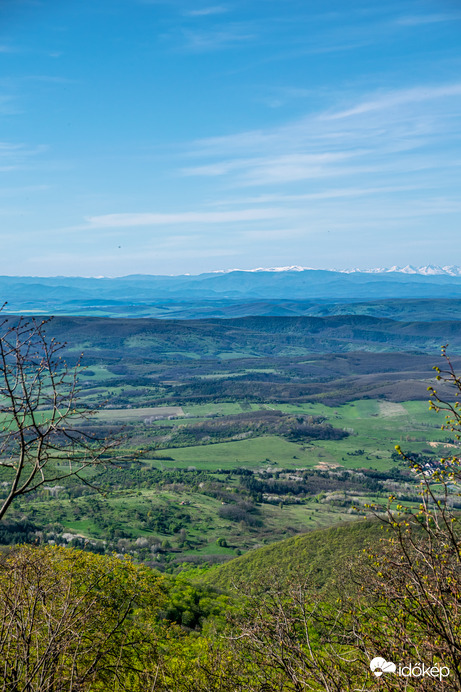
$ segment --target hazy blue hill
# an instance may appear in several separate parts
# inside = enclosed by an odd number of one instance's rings
[[[306,309],[315,314],[326,316],[330,314],[360,314],[398,320],[425,321],[454,320],[461,319],[461,299],[390,299],[388,300],[372,301],[356,303],[335,303],[327,305],[316,305]]]
[[[349,309],[354,313],[407,319],[413,305],[397,306],[398,301],[442,301],[446,317],[458,315],[461,302],[461,276],[408,274],[397,272],[374,274],[356,272],[350,274],[321,270],[268,272],[251,272],[237,271],[189,276],[148,276],[138,275],[116,278],[48,277],[0,277],[0,297],[8,302],[8,310],[22,312],[38,311],[59,314],[88,314],[189,318],[210,316],[229,317],[256,314],[286,315],[293,314],[336,314],[349,310],[348,303],[358,303]],[[415,306],[419,309],[418,320],[422,317],[421,310],[430,315],[430,304]],[[457,301],[455,305],[446,303],[451,299]],[[384,305],[382,301],[394,301],[394,303]],[[437,305],[432,313],[437,315]],[[372,307],[369,302],[379,303]]]

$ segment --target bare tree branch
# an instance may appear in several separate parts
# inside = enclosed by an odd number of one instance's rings
[[[0,505],[1,520],[17,497],[34,491],[46,484],[64,480],[73,476],[91,485],[84,472],[88,467],[103,466],[114,461],[113,453],[120,444],[120,437],[107,438],[99,437],[89,429],[88,423],[96,411],[83,408],[79,404],[78,376],[81,369],[80,358],[74,366],[68,366],[62,356],[65,345],[48,336],[49,319],[38,321],[34,319],[14,318],[5,318],[0,325],[0,470],[3,482],[8,484],[7,496]]]

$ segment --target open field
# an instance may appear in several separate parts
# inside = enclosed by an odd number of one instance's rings
[[[304,415],[321,418],[336,428],[347,431],[348,435],[340,440],[309,440],[299,443],[277,436],[266,434],[251,438],[221,442],[202,442],[191,445],[184,444],[178,447],[160,435],[157,443],[156,431],[168,424],[169,432],[198,424],[211,418],[224,422],[227,416],[243,413],[239,404],[209,404],[186,407],[184,411],[190,418],[145,423],[148,410],[154,412],[163,409],[131,409],[125,412],[117,410],[107,410],[103,412],[106,422],[122,420],[140,423],[132,432],[137,434],[137,439],[152,443],[154,449],[167,451],[171,459],[161,461],[161,468],[187,468],[191,466],[206,470],[229,469],[241,467],[255,469],[288,468],[313,468],[319,464],[336,464],[346,468],[373,468],[379,470],[390,469],[395,465],[391,458],[396,443],[412,451],[420,452],[429,447],[428,442],[446,442],[446,433],[440,430],[444,415],[430,411],[427,402],[405,402],[401,404],[370,400],[362,400],[334,407],[317,404],[291,405],[282,403],[278,406],[253,404],[247,408],[250,412],[263,411],[275,411],[298,416]],[[155,456],[147,453],[146,460],[152,457],[152,463],[156,464]]]
[[[308,451],[304,451],[296,444],[270,435],[253,439],[189,447],[170,450],[174,461],[161,463],[166,466],[168,465],[181,467],[194,466],[205,469],[216,470],[221,468],[228,469],[241,467],[248,468],[258,468],[271,467],[277,465],[283,468],[312,467],[316,463],[314,455]]]
[[[168,407],[129,408],[125,409],[108,409],[99,410],[94,416],[96,420],[111,421],[142,421],[148,419],[162,419],[170,417],[181,417],[185,415],[183,409],[178,406],[172,406]]]

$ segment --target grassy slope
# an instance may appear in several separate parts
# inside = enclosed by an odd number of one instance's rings
[[[315,530],[306,534],[294,537],[251,551],[224,564],[211,569],[205,576],[207,582],[221,588],[230,588],[239,583],[254,584],[261,583],[269,577],[274,577],[283,582],[292,578],[303,578],[320,587],[325,585],[336,571],[346,570],[348,561],[361,554],[366,546],[376,547],[382,537],[386,535],[378,521],[360,520],[343,524],[331,528]]]

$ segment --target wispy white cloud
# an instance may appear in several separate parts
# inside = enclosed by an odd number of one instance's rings
[[[24,144],[20,143],[0,142],[0,156],[4,156],[14,152],[20,151],[24,149]]]
[[[258,208],[233,211],[211,212],[207,211],[201,212],[193,211],[178,213],[118,213],[86,217],[87,227],[98,228],[133,227],[142,226],[160,226],[178,224],[215,224],[247,221],[264,220],[282,217],[287,215],[287,210],[283,208]]]
[[[461,82],[441,86],[421,87],[391,91],[384,94],[374,99],[362,102],[348,109],[329,114],[324,114],[322,117],[327,120],[335,120],[391,108],[408,104],[415,104],[430,100],[439,100],[446,97],[461,95]]]
[[[230,10],[227,7],[220,5],[218,6],[212,6],[191,10],[186,11],[185,14],[186,16],[195,17],[212,16],[226,13]]]
[[[264,104],[271,108],[279,108],[294,100],[305,100],[318,94],[315,90],[302,88],[290,87],[266,87],[263,93],[255,98],[256,101]]]
[[[309,157],[293,156],[279,157],[267,160],[242,172],[239,184],[246,186],[260,186],[291,183],[298,181],[315,180],[345,176],[349,173],[356,172],[358,167],[342,166],[337,165],[334,160],[341,161],[349,158],[347,153],[325,155],[323,161],[309,163]],[[373,170],[373,166],[361,167],[362,171]]]
[[[247,240],[260,241],[276,241],[297,238],[303,238],[306,234],[306,227],[288,227],[273,229],[269,228],[250,230],[242,230],[239,232],[239,236]]]
[[[297,120],[289,122],[278,127],[237,133],[219,137],[213,137],[193,141],[185,153],[188,158],[219,158],[219,164],[235,168],[231,161],[246,159],[251,162],[249,155],[268,156],[319,152],[323,154],[336,151],[352,151],[358,147],[362,148],[364,153],[371,153],[371,147],[375,147],[377,139],[388,148],[392,145],[393,150],[414,147],[418,140],[432,133],[433,127],[429,112],[413,117],[407,113],[401,112],[391,119],[387,117],[379,121],[352,119],[343,123],[340,118],[330,117],[333,113],[329,112],[313,113]],[[389,134],[384,143],[383,136],[383,126]]]
[[[339,188],[341,179],[358,188],[380,188],[403,182],[394,176],[433,170],[447,170],[458,164],[451,148],[440,148],[440,142],[450,136],[454,143],[461,135],[459,120],[461,113],[461,82],[439,85],[428,85],[396,90],[384,91],[354,98],[336,95],[337,107],[310,113],[304,117],[277,127],[231,134],[227,136],[208,138],[192,142],[186,155],[196,164],[181,167],[180,175],[215,178],[227,187],[298,184],[302,182],[331,181],[330,187]],[[371,176],[375,184],[364,185],[363,181]],[[437,142],[437,156],[433,153]]]
[[[255,39],[257,34],[247,32],[242,28],[229,26],[227,27],[220,27],[213,29],[200,31],[196,31],[188,29],[182,29],[181,34],[182,38],[181,43],[181,49],[196,52],[209,52],[226,48],[230,48]]]
[[[334,200],[339,199],[345,199],[378,195],[388,195],[400,192],[405,192],[421,190],[422,184],[417,185],[399,185],[393,186],[371,187],[343,188],[323,190],[320,192],[301,194],[264,194],[255,196],[240,198],[230,198],[213,202],[211,206],[223,206],[249,204],[266,204],[281,203],[290,204],[293,202],[317,202]]]
[[[179,171],[184,176],[222,176],[242,168],[246,166],[253,159],[239,159],[234,161],[222,161],[201,166],[185,167]]]
[[[30,147],[23,143],[0,142],[0,171],[9,171],[21,169],[27,167],[32,159],[47,151],[47,147],[44,145],[39,145],[34,147]]]
[[[60,76],[50,75],[26,75],[21,78],[25,81],[38,82],[48,83],[53,84],[53,83],[60,84],[76,84],[77,80],[64,77]]]
[[[232,171],[241,170],[251,170],[256,171],[262,168],[267,169],[266,167],[291,169],[296,170],[304,170],[319,171],[322,166],[340,162],[357,155],[362,152],[327,152],[318,154],[294,154],[270,158],[264,157],[243,159],[239,159],[232,161],[224,161],[207,165],[195,167],[187,167],[181,170],[183,175],[194,176],[215,176],[224,175]]]
[[[36,185],[32,185],[16,187],[6,187],[0,188],[0,197],[9,197],[22,196],[32,194],[38,192],[42,192],[50,190],[50,186],[46,184],[38,184]]]
[[[22,111],[18,107],[16,101],[14,97],[8,94],[2,94],[0,97],[0,115],[15,115],[20,113]]]
[[[352,39],[348,40],[343,38],[338,38],[337,40],[333,40],[323,45],[314,45],[307,48],[303,48],[302,51],[298,51],[298,54],[312,55],[316,55],[348,51],[352,51],[358,48],[363,48],[373,43],[373,39],[370,35],[368,38],[364,38],[357,40]]]
[[[457,20],[461,19],[461,13],[435,13],[431,14],[410,15],[397,18],[395,23],[404,26],[418,26],[427,24],[431,24]]]

